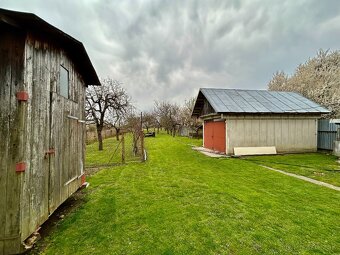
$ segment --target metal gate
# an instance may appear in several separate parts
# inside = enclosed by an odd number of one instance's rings
[[[318,149],[327,150],[333,150],[334,146],[334,141],[336,140],[337,128],[337,127],[334,123],[330,123],[330,119],[322,119],[318,121],[318,134],[317,139],[318,137],[317,145]]]

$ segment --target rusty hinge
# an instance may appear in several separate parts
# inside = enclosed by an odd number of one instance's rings
[[[24,172],[26,169],[26,163],[24,162],[19,162],[17,163],[16,164],[16,172]]]
[[[25,91],[19,91],[16,93],[16,97],[18,101],[28,101],[29,97],[28,93]]]
[[[55,149],[53,148],[49,148],[49,150],[45,152],[45,158],[46,158],[50,155],[54,155],[55,153]]]

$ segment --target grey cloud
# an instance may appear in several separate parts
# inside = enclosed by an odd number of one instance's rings
[[[36,0],[28,1],[0,0],[0,7],[33,12],[83,42],[99,75],[112,77],[120,81],[132,96],[138,107],[144,109],[151,108],[154,100],[168,100],[180,103],[186,98],[195,96],[199,87],[265,88],[273,73],[277,70],[292,72],[297,65],[315,54],[318,49],[337,49],[340,36],[340,6],[337,0],[328,0],[324,1],[310,0],[273,1],[269,0],[247,0],[233,1],[213,0],[209,1],[151,0],[133,0],[121,1],[97,0],[69,1],[65,2]]]

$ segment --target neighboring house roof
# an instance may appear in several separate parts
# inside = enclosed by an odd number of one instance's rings
[[[3,9],[0,8],[0,24],[5,24],[25,31],[29,31],[37,34],[42,35],[51,39],[61,46],[67,53],[76,66],[85,81],[86,85],[100,85],[99,79],[87,53],[82,43],[74,38],[48,23],[34,14],[30,13],[20,12]]]
[[[329,113],[330,111],[316,103],[295,92],[284,92],[261,90],[251,90],[229,89],[201,88],[198,95],[192,115],[196,116],[200,115],[202,109],[204,104],[204,98],[208,101],[216,113],[275,113],[324,114]]]

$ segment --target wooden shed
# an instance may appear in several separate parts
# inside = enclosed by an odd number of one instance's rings
[[[324,114],[330,112],[321,106],[297,93],[291,92],[281,92],[261,90],[215,89],[211,88],[201,88],[198,94],[193,111],[192,115],[201,117],[204,121],[203,130],[203,146],[212,150],[230,155],[235,154],[235,148],[261,148],[275,147],[276,151],[280,153],[307,152],[317,151],[317,120]]]
[[[13,254],[23,251],[22,242],[32,234],[49,216],[53,211],[81,186],[83,177],[85,147],[84,138],[85,127],[84,122],[84,106],[85,90],[87,85],[100,85],[98,77],[82,43],[49,24],[33,14],[0,9],[0,100],[1,104],[0,121],[0,254]]]

